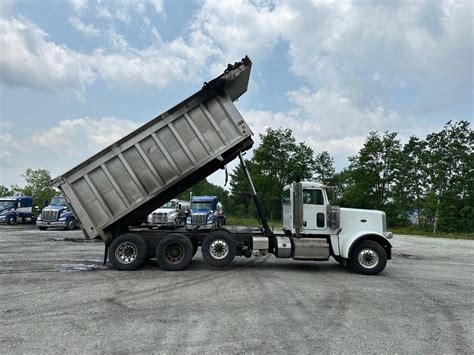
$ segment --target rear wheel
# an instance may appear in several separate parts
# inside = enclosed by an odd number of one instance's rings
[[[171,234],[161,239],[158,243],[156,250],[156,256],[157,262],[161,269],[168,271],[180,271],[186,268],[190,263],[193,256],[193,243],[186,236],[179,234]]]
[[[223,231],[218,230],[210,233],[204,238],[201,249],[202,255],[205,260],[209,265],[217,267],[221,267],[226,266],[231,263],[234,258],[236,254],[236,244],[234,238],[229,234]]]
[[[354,248],[351,254],[350,259],[350,265],[354,271],[361,274],[370,275],[374,275],[379,273],[385,268],[387,261],[387,257],[385,249],[379,244],[373,241],[369,240],[365,240],[358,243]]]
[[[115,238],[112,242],[109,249],[109,260],[116,269],[126,271],[134,270],[143,265],[149,256],[149,247],[146,241],[142,238],[133,234],[124,234]]]

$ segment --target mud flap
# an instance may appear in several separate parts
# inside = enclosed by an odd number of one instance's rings
[[[104,249],[104,253],[103,266],[105,266],[107,262],[108,250],[110,246],[111,242],[112,241],[108,240],[104,242],[105,247]]]

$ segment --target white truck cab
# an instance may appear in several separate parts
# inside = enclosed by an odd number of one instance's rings
[[[389,241],[392,237],[392,233],[386,231],[386,216],[383,211],[347,208],[342,208],[331,205],[327,193],[328,187],[319,183],[308,181],[285,185],[282,198],[282,213],[283,231],[289,236],[293,237],[296,242],[303,240],[327,242],[318,245],[329,248],[327,255],[323,249],[321,253],[322,258],[331,255],[340,263],[349,264],[354,268],[363,268],[376,270],[385,266],[386,260],[382,260],[383,256],[379,255],[380,251],[375,249],[383,248],[385,255],[384,259],[390,259],[391,246]],[[368,270],[355,270],[366,273]]]
[[[186,211],[188,211],[190,207],[190,203],[187,201],[183,201],[176,199],[172,199],[148,215],[147,221],[147,225],[149,229],[156,227],[164,227],[175,228],[184,226],[186,218]]]

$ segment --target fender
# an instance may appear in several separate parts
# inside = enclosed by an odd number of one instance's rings
[[[384,235],[371,231],[362,231],[352,235],[344,235],[342,232],[339,237],[339,244],[341,256],[348,259],[352,251],[354,245],[358,242],[364,240],[371,240],[378,243],[383,246],[387,254],[387,259],[391,259],[391,252],[392,246],[390,242]]]

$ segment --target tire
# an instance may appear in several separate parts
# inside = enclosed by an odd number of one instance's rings
[[[234,238],[230,234],[220,230],[209,233],[204,239],[202,245],[201,250],[203,257],[208,264],[215,267],[222,267],[226,266],[231,263],[234,258],[236,254],[236,244]]]
[[[39,227],[37,228],[41,231],[43,231],[47,230],[47,227]]]
[[[168,271],[180,271],[186,268],[190,263],[193,256],[193,244],[189,238],[181,234],[172,234],[167,236],[166,236],[159,241],[156,250],[156,256],[157,262],[161,269]]]
[[[373,241],[368,240],[364,240],[356,244],[351,254],[350,259],[350,265],[353,270],[357,273],[367,275],[374,275],[379,273],[384,270],[387,262],[387,257],[385,249],[379,244]]]
[[[9,225],[14,225],[16,222],[15,217],[11,216],[6,219],[6,223]]]
[[[119,270],[126,271],[134,270],[142,266],[149,256],[149,247],[146,241],[142,238],[133,234],[122,234],[115,238],[112,242],[109,248],[109,260],[114,267]]]
[[[76,223],[75,219],[69,219],[71,220],[67,221],[67,227],[65,227],[65,230],[74,230],[76,227]]]

